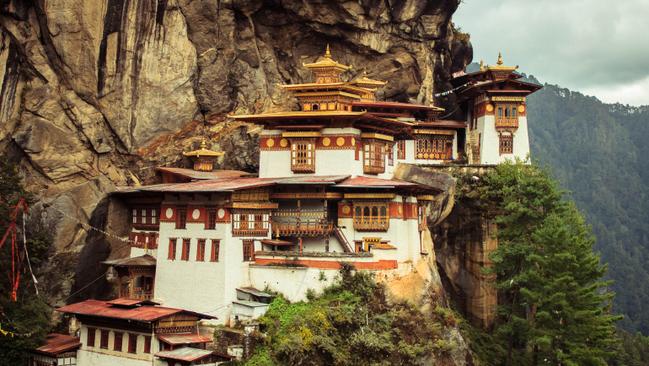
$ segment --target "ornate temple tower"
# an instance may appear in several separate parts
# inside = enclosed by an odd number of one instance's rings
[[[472,73],[458,73],[452,81],[454,87],[459,88],[458,95],[458,100],[466,115],[467,129],[466,152],[469,164],[480,164],[487,165],[501,163],[508,159],[512,160],[516,158],[526,160],[530,153],[527,121],[526,96],[540,89],[540,85],[520,80],[523,76],[516,72],[517,66],[505,66],[500,53],[496,65],[492,66],[480,64],[480,70]]]

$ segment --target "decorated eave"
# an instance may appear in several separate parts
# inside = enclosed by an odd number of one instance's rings
[[[479,71],[468,73],[460,73],[450,81],[455,88],[459,88],[457,92],[460,101],[464,101],[475,97],[481,94],[517,94],[523,96],[530,94],[542,88],[541,85],[520,80],[523,76],[516,72],[519,66],[505,66],[501,54],[499,54],[496,65],[485,65],[481,62]]]
[[[408,191],[431,191],[424,186],[414,183],[390,179],[385,179],[370,177],[352,177],[348,175],[314,176],[302,176],[271,178],[241,178],[221,179],[183,183],[161,184],[138,187],[129,187],[118,190],[116,194],[133,194],[145,192],[170,193],[210,193],[229,192],[257,188],[279,186],[326,186],[335,190],[364,189],[396,189]]]
[[[387,81],[377,80],[368,78],[366,72],[363,72],[362,76],[356,78],[349,82],[349,84],[358,86],[372,90],[375,90],[384,86],[387,84]]]

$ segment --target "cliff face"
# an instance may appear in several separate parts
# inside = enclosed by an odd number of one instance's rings
[[[117,185],[133,184],[151,178],[155,164],[181,164],[179,152],[197,143],[202,136],[212,137],[212,144],[227,151],[224,167],[255,169],[255,127],[222,122],[226,113],[270,110],[291,104],[275,84],[301,82],[310,77],[300,64],[320,56],[328,42],[339,61],[355,66],[350,76],[366,70],[372,77],[390,80],[383,97],[398,100],[413,98],[425,103],[433,101],[433,91],[446,89],[451,73],[460,69],[472,58],[467,35],[456,32],[449,21],[460,0],[420,0],[302,1],[132,0],[43,0],[25,1],[3,1],[0,17],[0,151],[19,163],[28,187],[40,197],[39,208],[54,227],[56,254],[80,252],[89,236],[82,226],[88,223],[99,200]]]

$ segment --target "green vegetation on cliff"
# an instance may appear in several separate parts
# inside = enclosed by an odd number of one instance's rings
[[[0,364],[7,365],[26,365],[26,355],[25,350],[32,349],[40,345],[50,327],[50,316],[51,310],[42,298],[35,295],[34,286],[24,263],[21,272],[21,280],[18,292],[18,301],[14,302],[10,300],[11,288],[9,280],[10,271],[12,267],[11,258],[11,244],[9,239],[0,251],[0,329],[19,335],[11,337],[11,334],[3,335],[0,331]],[[20,197],[31,199],[23,188],[15,166],[7,164],[5,158],[0,158],[0,238],[5,232],[10,222],[10,214]],[[37,223],[29,222],[27,226],[28,249],[31,262],[36,271],[46,258],[49,246],[48,233]],[[19,237],[17,243],[23,257],[23,247],[22,242]]]
[[[498,228],[499,247],[492,255],[494,272],[499,293],[498,321],[490,335],[473,336],[473,347],[485,364],[494,365],[603,365],[618,349],[614,323],[619,318],[609,313],[613,294],[607,290],[608,283],[602,280],[606,270],[593,250],[594,238],[581,215],[572,203],[563,199],[563,193],[544,170],[518,162],[500,165],[476,184],[482,199],[494,213]]]
[[[348,267],[342,269],[340,282],[326,289],[322,295],[309,297],[309,302],[290,303],[280,296],[274,300],[261,322],[265,335],[263,342],[246,366],[289,365],[417,365],[442,359],[458,347],[449,339],[447,327],[454,327],[457,319],[449,309],[439,308],[428,315],[408,303],[391,304],[386,299],[384,287],[376,283],[369,272],[354,272]]]

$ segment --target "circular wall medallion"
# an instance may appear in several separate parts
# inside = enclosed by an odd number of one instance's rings
[[[288,146],[288,140],[284,138],[283,137],[280,141],[280,145],[283,149],[284,148]]]
[[[350,213],[351,211],[350,207],[346,205],[342,207],[342,213],[346,215]]]
[[[345,140],[344,137],[338,137],[336,140],[337,147],[338,146],[343,146],[345,144]]]
[[[222,208],[220,208],[217,212],[218,217],[219,219],[223,219],[225,216],[225,210]]]
[[[494,106],[492,104],[488,104],[486,105],[486,109],[488,112],[492,112],[494,110]]]
[[[354,146],[356,145],[356,141],[354,137],[352,137],[351,140],[351,145]]]
[[[266,140],[266,146],[269,147],[273,147],[275,143],[274,140],[275,139],[270,138]]]
[[[165,217],[168,219],[172,218],[173,214],[173,209],[171,208],[167,208],[165,212]]]
[[[520,113],[524,113],[525,111],[525,106],[523,105],[519,105],[518,108],[518,112]]]
[[[428,159],[429,158],[429,154],[428,153],[424,153],[423,157],[424,159]]]
[[[322,141],[323,146],[329,146],[331,143],[331,141],[329,137],[324,137]]]
[[[195,221],[196,220],[200,217],[200,210],[198,209],[194,209],[192,212],[192,217]]]

